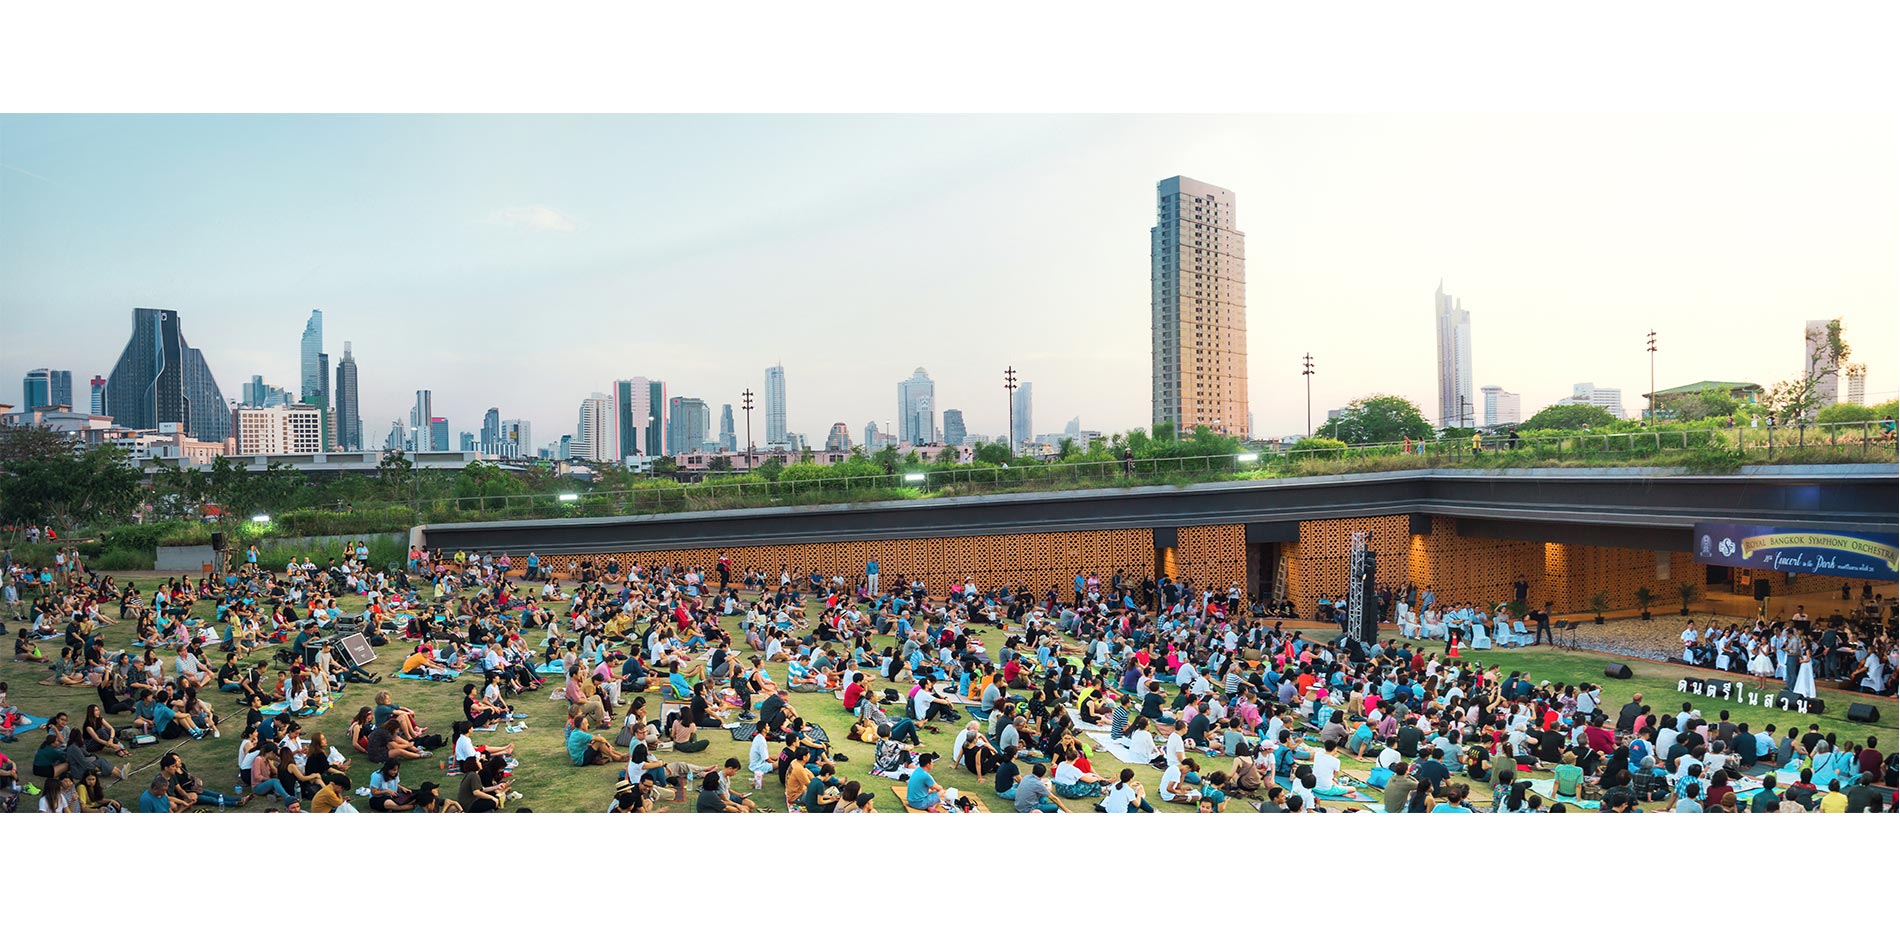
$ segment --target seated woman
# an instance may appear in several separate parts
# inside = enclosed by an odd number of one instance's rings
[[[1446,635],[1446,624],[1437,611],[1428,609],[1424,614],[1421,626],[1421,636],[1426,639],[1443,639]]]
[[[1131,722],[1125,735],[1121,739],[1127,746],[1130,752],[1129,763],[1149,763],[1160,755],[1150,725],[1149,718],[1136,716]]]
[[[724,726],[727,712],[716,704],[710,696],[707,684],[701,681],[693,686],[689,709],[693,723],[697,728],[716,729]]]
[[[673,714],[669,728],[669,737],[673,742],[675,752],[694,753],[704,751],[711,742],[697,737],[698,728],[688,711],[680,711]]]
[[[978,777],[986,776],[995,769],[998,761],[996,750],[979,729],[980,722],[971,719],[957,736],[952,747],[952,762],[962,766]]]
[[[1078,763],[1082,759],[1078,753],[1064,758],[1057,766],[1051,781],[1052,791],[1061,798],[1073,799],[1096,798],[1103,794],[1109,780],[1091,772],[1085,772]]]
[[[1228,783],[1227,790],[1249,798],[1258,796],[1266,786],[1266,778],[1251,756],[1237,755],[1234,760]]]
[[[463,705],[466,722],[458,722],[458,725],[465,723],[473,728],[490,729],[505,715],[476,693],[476,687],[472,682],[464,685]]]

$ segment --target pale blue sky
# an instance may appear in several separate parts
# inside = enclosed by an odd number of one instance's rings
[[[1712,378],[1773,382],[1799,369],[1803,319],[1842,315],[1877,399],[1894,395],[1900,279],[1895,136],[1886,121],[1817,117],[527,117],[2,117],[0,128],[0,401],[17,402],[26,368],[71,368],[76,388],[117,359],[134,305],[176,308],[229,398],[251,374],[294,386],[299,336],[310,308],[323,308],[333,361],[351,339],[361,366],[365,436],[377,441],[424,386],[455,431],[474,431],[485,407],[532,420],[538,443],[570,431],[580,399],[621,376],[650,375],[719,409],[781,358],[787,367],[791,428],[821,442],[831,423],[892,419],[897,382],[921,365],[938,381],[938,408],[962,408],[972,432],[1000,433],[1006,412],[1000,370],[1012,364],[1036,385],[1036,430],[1056,432],[1071,415],[1106,432],[1145,424],[1149,397],[1148,246],[1156,181],[1178,172],[1235,190],[1248,248],[1251,397],[1261,434],[1304,429],[1300,354],[1315,353],[1314,415],[1374,390],[1407,394],[1435,419],[1431,295],[1440,278],[1473,315],[1475,381],[1521,392],[1527,415],[1584,381],[1622,388],[1632,411],[1649,381],[1643,333],[1661,329],[1660,385]]]

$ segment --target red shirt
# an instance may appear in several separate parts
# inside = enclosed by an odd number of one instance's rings
[[[853,681],[846,689],[843,695],[843,705],[848,710],[855,710],[859,701],[863,698],[866,690],[862,684]]]
[[[1021,664],[1013,658],[1003,666],[1003,674],[1007,683],[1014,683],[1017,678],[1021,675],[1022,669]]]

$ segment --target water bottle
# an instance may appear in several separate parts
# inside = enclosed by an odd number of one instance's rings
[[[226,801],[224,795],[219,795],[217,803],[218,812],[222,814],[225,810]]]

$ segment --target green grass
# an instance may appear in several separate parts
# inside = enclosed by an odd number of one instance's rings
[[[527,732],[477,734],[477,743],[513,743],[520,761],[514,786],[527,797],[518,805],[540,812],[594,812],[606,808],[619,766],[576,768],[568,761],[562,738],[564,703],[550,700],[546,692],[522,694],[514,705],[531,716]],[[1606,709],[1612,713],[1637,690],[1661,712],[1673,712],[1686,698],[1712,718],[1721,707],[1755,727],[1772,721],[1781,726],[1811,720],[1795,714],[1676,694],[1677,668],[1634,661],[1635,678],[1627,681],[1605,679],[1601,667],[1610,656],[1533,650],[1485,652],[1477,655],[1508,670],[1524,670],[1538,680],[1603,683]],[[416,710],[425,725],[444,733],[460,715],[461,684],[413,681],[393,678],[394,662],[407,648],[396,642],[380,650],[381,659],[371,668],[385,677],[378,686],[352,685],[324,716],[303,720],[306,731],[322,731],[352,759],[350,774],[357,785],[368,783],[369,761],[345,747],[343,732],[359,706],[371,704],[377,689],[389,688],[398,703]],[[176,750],[211,789],[230,790],[243,718],[227,693],[212,693],[212,704],[227,715],[223,739],[171,741],[132,750],[132,781],[112,786],[109,794],[125,803],[136,799],[141,779],[149,783],[153,765],[166,750]],[[829,694],[791,693],[789,699],[802,715],[823,725],[849,760],[839,765],[841,777],[860,780],[876,792],[879,811],[902,813],[886,779],[869,776],[871,747],[843,739],[852,718]],[[63,710],[76,720],[95,699],[93,690],[39,686],[46,673],[37,665],[9,661],[0,665],[0,679],[9,683],[13,701],[33,715],[47,716]],[[945,724],[940,735],[923,732],[924,746],[947,757],[935,769],[941,783],[983,798],[995,813],[1010,813],[1009,804],[996,798],[988,781],[981,781],[947,759],[958,724]],[[1844,720],[1847,701],[1870,701],[1890,715],[1894,703],[1823,692],[1830,709],[1820,726],[1849,738],[1891,732],[1892,726],[1850,724]],[[436,757],[407,764],[403,780],[411,787],[432,779],[453,796],[456,784],[438,766],[451,752],[445,748]],[[716,764],[731,756],[744,760],[749,745],[715,731],[708,750],[690,758],[700,764]],[[26,767],[40,741],[35,732],[0,749]],[[764,807],[782,811],[785,805],[775,777],[768,776],[766,788],[754,798]],[[127,647],[133,631],[129,623],[103,629],[111,648]],[[1113,778],[1124,765],[1099,751],[1091,757],[1097,772]],[[1134,769],[1152,797],[1158,792],[1159,771],[1140,765]],[[1344,756],[1344,769],[1363,778],[1371,764]],[[992,653],[1001,645],[1002,631],[990,628],[980,635]],[[257,813],[276,803],[264,799],[243,810]],[[689,802],[666,805],[673,812],[690,812]],[[649,694],[649,716],[658,717],[657,699]],[[1243,802],[1233,801],[1230,811],[1253,813]],[[345,597],[343,608],[361,607],[361,599]],[[1191,811],[1187,806],[1161,805],[1164,812]],[[1205,771],[1225,767],[1225,760],[1202,764]],[[212,606],[200,602],[195,613],[208,617]],[[1069,806],[1085,811],[1088,803],[1075,800]],[[152,587],[151,578],[137,580],[143,590]],[[23,795],[22,811],[36,806]],[[1488,789],[1474,789],[1474,795],[1489,797]]]

